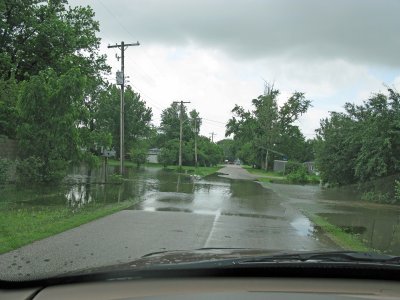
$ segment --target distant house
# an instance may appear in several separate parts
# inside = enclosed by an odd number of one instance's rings
[[[311,161],[309,162],[304,162],[303,164],[307,167],[308,173],[312,174],[316,173],[315,163]]]
[[[149,149],[147,155],[147,162],[152,163],[158,163],[158,155],[159,155],[161,150],[158,148],[151,148],[153,149]]]

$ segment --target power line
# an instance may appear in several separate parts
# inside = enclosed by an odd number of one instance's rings
[[[109,8],[104,4],[102,0],[99,0],[100,3],[105,10],[115,19],[117,24],[132,38],[134,39],[136,38],[132,36],[131,32],[126,29],[119,20]],[[160,70],[157,66],[155,66],[151,59],[149,61],[158,72],[160,74],[165,78],[166,76]],[[146,53],[146,49],[144,49],[145,54]],[[143,68],[138,67],[141,69]],[[152,77],[150,76],[149,76],[150,78]],[[148,77],[148,74],[147,75]]]
[[[210,122],[219,123],[225,125],[226,123],[220,121],[210,120],[212,119],[202,118],[205,120]]]

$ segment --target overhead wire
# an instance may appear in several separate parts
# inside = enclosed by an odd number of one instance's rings
[[[116,22],[131,38],[135,39],[129,30],[127,30],[112,11],[104,4],[102,0],[99,0],[100,3],[103,8],[114,18]],[[148,60],[150,63],[158,73],[162,75],[162,77],[166,77],[156,65],[155,66],[152,60]],[[152,77],[135,62],[133,63],[144,73],[149,77],[151,78]],[[148,50],[144,49],[144,53],[147,54],[147,51]]]

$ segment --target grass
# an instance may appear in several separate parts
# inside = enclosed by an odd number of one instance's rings
[[[107,164],[110,166],[120,166],[120,161],[115,159],[108,159]],[[137,164],[131,161],[127,160],[124,161],[124,166],[127,167],[136,167],[137,165]],[[102,162],[103,164],[103,161]]]
[[[280,173],[276,172],[268,171],[264,171],[266,170],[253,168],[251,166],[243,165],[242,167],[248,171],[250,173],[254,175],[267,176],[274,177],[278,177],[285,178],[285,176]]]
[[[198,175],[204,177],[215,173],[223,167],[219,166],[207,167],[197,167],[197,168],[193,166],[182,166],[182,171],[180,171],[180,173],[186,173]],[[167,168],[168,170],[172,170],[174,171],[179,172],[179,168],[178,166],[168,166]]]
[[[247,170],[250,173],[259,177],[256,179],[261,182],[276,183],[293,184],[297,184],[299,183],[294,183],[288,180],[286,176],[279,172],[267,171],[266,171],[262,169],[257,169],[253,168],[250,166],[244,165],[243,168]],[[313,174],[311,175],[307,175],[307,183],[305,184],[319,184],[320,180],[319,176]]]
[[[303,211],[304,214],[317,226],[324,232],[327,237],[331,239],[334,243],[343,249],[348,250],[366,252],[373,251],[377,251],[370,248],[365,245],[360,239],[357,235],[351,234],[344,231],[338,227],[330,223],[324,218],[320,216]]]
[[[58,206],[48,207],[24,208],[4,210],[0,210],[0,254],[13,250],[33,242],[62,232],[80,225],[105,216],[116,212],[126,208],[132,205],[134,201],[125,201],[118,203],[104,205],[81,209],[80,211],[74,212],[65,207]]]

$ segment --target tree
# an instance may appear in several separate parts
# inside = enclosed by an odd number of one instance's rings
[[[4,135],[15,140],[16,136],[16,129],[20,123],[19,116],[17,108],[18,86],[15,81],[10,79],[6,81],[0,79],[0,135]]]
[[[178,139],[179,141],[180,135],[180,104],[175,102],[167,108],[162,111],[161,118],[160,129],[161,135],[160,142],[162,147],[167,141],[174,139]],[[191,122],[187,113],[187,109],[185,105],[183,105],[182,113],[183,131],[183,141],[189,141],[193,136],[192,128],[191,126]]]
[[[14,78],[18,81],[26,80],[47,68],[51,68],[58,74],[62,74],[73,68],[78,68],[88,77],[98,77],[100,71],[106,71],[110,68],[105,64],[105,55],[99,55],[100,39],[95,35],[99,30],[99,23],[94,20],[94,11],[89,7],[69,7],[67,0],[53,0],[49,1],[33,0],[17,1],[1,1],[0,8],[1,13],[0,24],[0,59],[2,63],[0,68],[5,79]]]
[[[198,159],[199,165],[208,166],[213,166],[219,163],[223,160],[223,150],[220,146],[216,144],[211,142],[209,138],[202,136],[200,136],[198,146],[199,144],[199,155]]]
[[[304,146],[305,140],[298,127],[293,124],[300,116],[306,112],[311,105],[311,101],[304,98],[304,93],[296,92],[291,96],[283,106],[279,108],[277,102],[277,97],[280,92],[270,85],[266,85],[265,93],[257,98],[252,100],[254,110],[248,111],[241,107],[236,105],[232,111],[234,115],[228,122],[226,129],[226,136],[233,135],[235,141],[246,146],[246,152],[250,151],[254,152],[248,157],[243,157],[242,160],[247,161],[254,161],[259,166],[267,166],[267,160],[270,167],[274,153],[281,153],[288,155],[284,152],[294,148],[294,144],[298,148]],[[298,156],[298,150],[289,153],[294,156]],[[282,158],[283,154],[278,156]],[[270,152],[272,154],[267,157]]]
[[[224,139],[217,142],[217,144],[222,148],[224,155],[224,159],[233,162],[237,157],[237,150],[238,146],[234,140],[232,139]]]
[[[95,143],[110,144],[111,135],[94,130],[93,108],[97,105],[95,96],[103,82],[100,75],[110,70],[106,63],[106,57],[99,53],[100,40],[96,35],[99,30],[99,24],[94,19],[94,11],[89,7],[69,7],[67,1],[63,0],[44,1],[40,0],[14,1],[0,1],[0,134],[4,134],[12,138],[18,138],[21,146],[21,158],[26,159],[33,157],[38,170],[34,171],[42,179],[38,181],[51,181],[61,176],[68,162],[91,156],[89,151],[79,151],[83,149],[92,149]],[[49,149],[51,145],[56,151]],[[44,149],[42,154],[38,149]]]
[[[21,90],[18,101],[18,109],[21,120],[21,124],[17,130],[17,137],[19,140],[20,155],[22,159],[26,159],[30,157],[34,157],[38,158],[38,172],[41,176],[41,181],[49,182],[61,179],[68,163],[73,160],[77,160],[80,154],[79,147],[79,132],[77,119],[78,119],[83,90],[85,83],[84,78],[78,69],[72,69],[64,75],[58,75],[51,69],[45,71],[41,71],[38,75],[32,76],[30,80],[22,83]]]
[[[149,144],[147,140],[137,140],[133,145],[129,153],[130,155],[130,159],[137,164],[137,168],[138,167],[142,164],[146,163],[149,146]]]
[[[147,107],[145,102],[141,98],[139,94],[134,92],[129,86],[125,90],[125,153],[129,153],[138,141],[148,137],[151,131],[151,127],[150,123],[152,116],[151,108]],[[112,138],[112,146],[119,154],[120,144],[120,91],[116,85],[108,85],[105,90],[101,92],[98,98],[99,103],[94,114],[94,118],[95,122],[94,127],[98,132],[106,132],[111,134]]]
[[[400,94],[392,89],[388,88],[388,94],[379,93],[373,95],[361,105],[346,103],[344,113],[332,112],[329,118],[323,119],[317,133],[316,150],[317,166],[320,171],[323,181],[336,185],[355,183],[360,183],[392,175],[397,175],[400,171]]]

